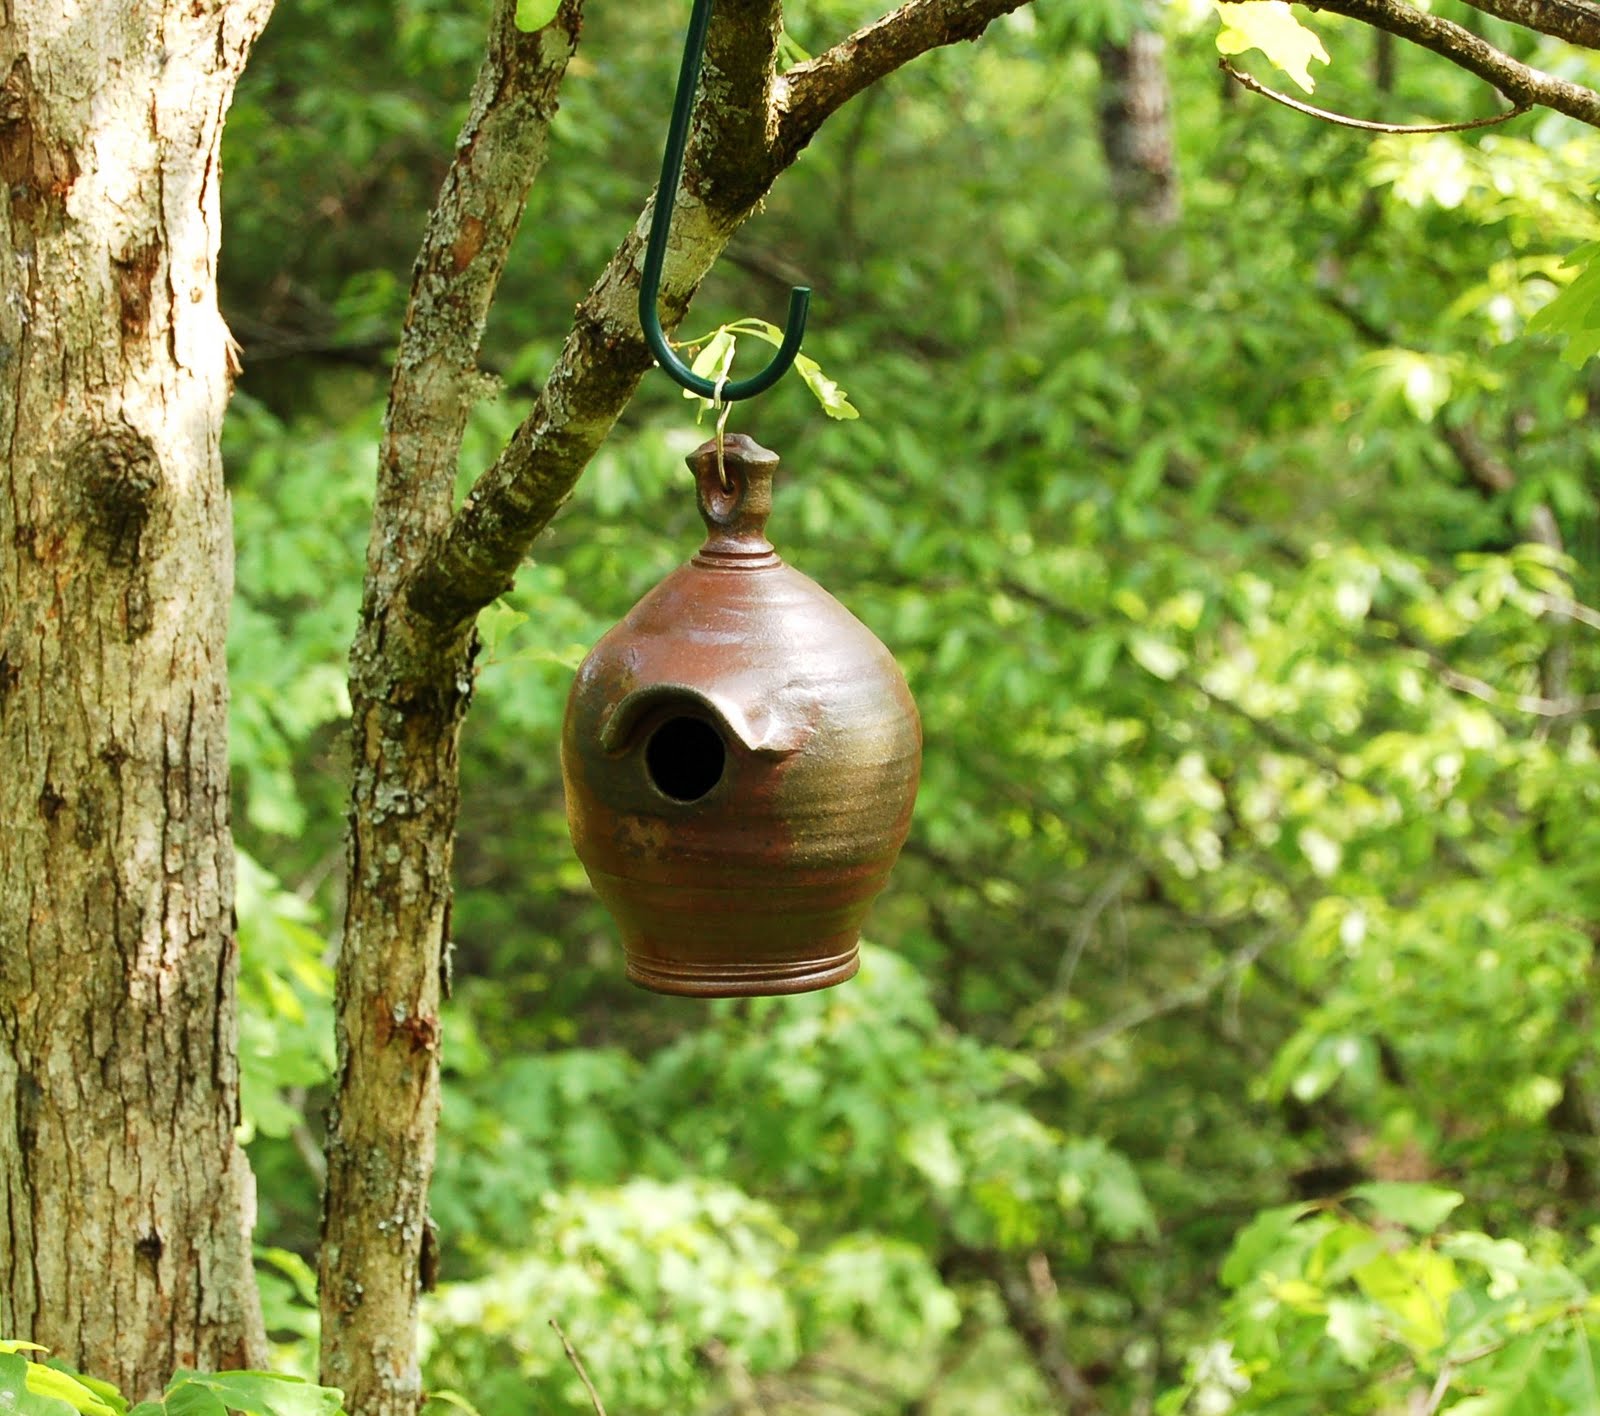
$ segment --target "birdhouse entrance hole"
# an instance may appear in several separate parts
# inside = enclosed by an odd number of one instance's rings
[[[665,796],[680,803],[695,802],[707,795],[722,778],[726,762],[726,748],[722,737],[712,725],[700,718],[682,716],[669,719],[656,728],[648,740],[645,755],[646,770],[653,785]]]

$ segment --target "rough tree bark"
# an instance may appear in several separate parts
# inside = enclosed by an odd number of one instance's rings
[[[320,1269],[323,1380],[346,1391],[348,1408],[362,1416],[415,1413],[421,1396],[415,1339],[417,1304],[433,1243],[426,1198],[434,1166],[438,1096],[439,1004],[444,994],[454,833],[459,800],[457,735],[471,693],[473,644],[470,624],[440,637],[421,638],[396,601],[396,587],[451,514],[457,449],[480,382],[472,359],[532,181],[543,159],[559,86],[578,36],[582,0],[567,0],[552,25],[532,36],[514,28],[515,0],[501,0],[463,134],[414,269],[412,296],[392,384],[382,449],[362,616],[351,659],[352,763],[348,904],[338,967],[336,1096],[330,1116]]]
[[[251,1366],[264,1352],[249,1246],[254,1186],[233,1132],[238,1116],[224,641],[233,560],[218,438],[228,390],[228,337],[214,298],[219,229],[217,152],[224,112],[270,0],[134,0],[68,7],[54,0],[5,0],[0,43],[0,443],[7,450],[0,480],[0,1333],[35,1340],[139,1396],[152,1394],[176,1366]]]

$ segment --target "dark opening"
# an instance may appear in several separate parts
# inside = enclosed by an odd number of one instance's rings
[[[726,759],[725,745],[718,731],[703,719],[691,717],[676,717],[665,722],[651,734],[645,752],[646,768],[652,782],[665,796],[680,802],[696,802],[710,792],[722,778]]]

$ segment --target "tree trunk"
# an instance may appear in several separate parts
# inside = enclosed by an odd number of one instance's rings
[[[1103,44],[1097,51],[1101,70],[1100,131],[1113,198],[1122,209],[1146,228],[1166,228],[1178,220],[1180,196],[1172,143],[1170,90],[1164,61],[1165,45],[1160,33],[1136,29],[1125,44]]]
[[[233,558],[218,439],[228,391],[228,335],[217,309],[218,147],[224,111],[270,0],[135,0],[63,7],[58,0],[0,0],[0,162],[7,202],[0,234],[0,444],[8,449],[0,498],[0,1334],[31,1339],[139,1397],[155,1393],[176,1366],[255,1366],[265,1348],[249,1253],[254,1186],[234,1133],[238,1112],[225,642]]]
[[[439,1093],[440,1004],[447,988],[452,855],[459,799],[458,735],[470,698],[476,640],[470,620],[444,635],[419,635],[396,591],[422,550],[449,520],[460,437],[480,385],[475,358],[492,297],[534,179],[546,156],[548,128],[580,29],[582,0],[566,0],[543,31],[525,35],[515,25],[516,0],[499,0],[468,118],[415,266],[410,309],[392,384],[369,551],[362,621],[351,655],[352,765],[347,907],[338,968],[336,1023],[338,1066],[330,1115],[320,1269],[323,1380],[346,1391],[348,1408],[362,1416],[414,1416],[422,1399],[416,1340],[419,1291],[429,1287],[437,1256],[426,1205],[435,1157]]]

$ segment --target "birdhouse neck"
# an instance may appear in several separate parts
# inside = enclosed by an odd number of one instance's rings
[[[696,477],[699,510],[709,533],[694,562],[705,567],[754,568],[779,563],[764,529],[772,508],[772,481],[779,457],[742,433],[722,438],[720,455],[716,438],[700,446],[686,461]]]

